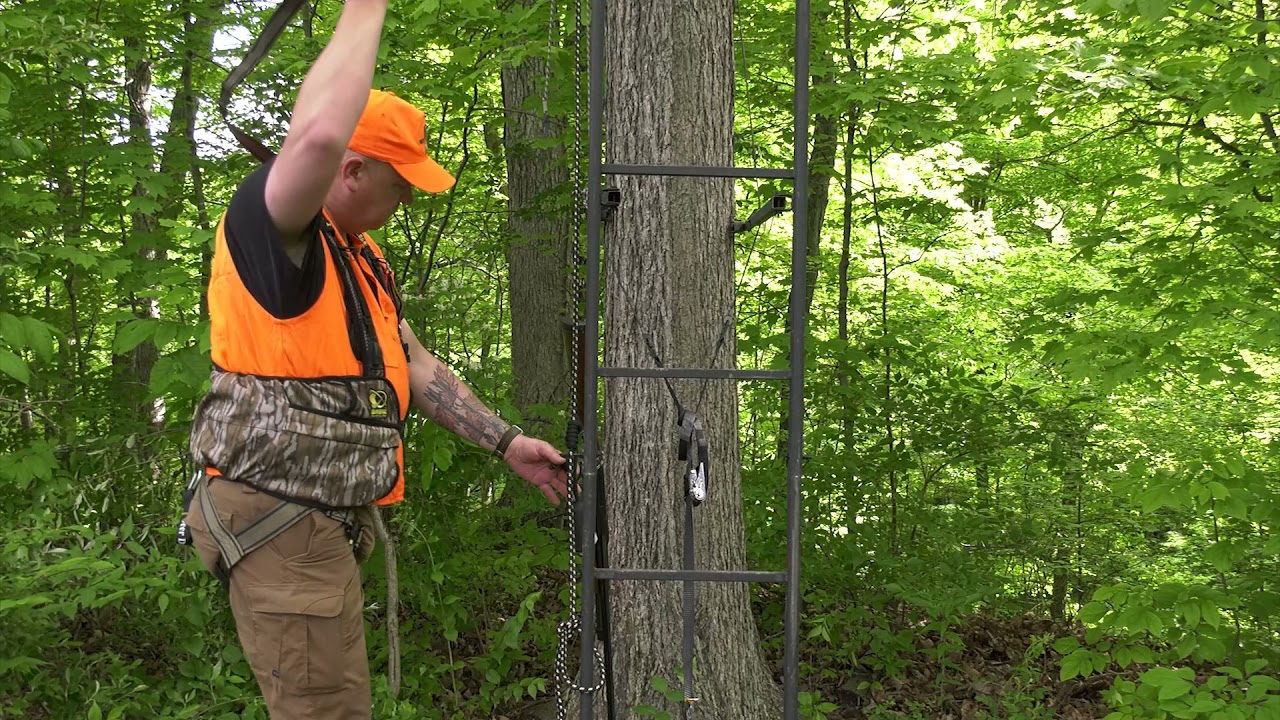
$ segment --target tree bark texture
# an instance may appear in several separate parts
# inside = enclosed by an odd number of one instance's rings
[[[605,360],[608,365],[654,367],[656,351],[665,366],[733,367],[736,354],[734,256],[730,226],[734,210],[732,182],[723,179],[618,177],[611,180],[622,190],[622,204],[605,230]],[[732,0],[658,0],[610,5],[607,23],[608,160],[617,163],[732,165]],[[618,378],[605,385],[605,447],[611,562],[615,567],[680,568],[683,519],[683,464],[676,461],[676,409],[662,381]],[[745,585],[699,583],[696,644],[697,717],[759,719],[779,717],[780,697],[762,658]],[[681,608],[679,583],[615,582],[613,588],[614,670],[618,718],[632,718],[638,705],[649,705],[681,718],[680,708],[651,689],[651,678],[662,677],[674,688],[680,687]],[[695,512],[697,562],[699,568],[738,569],[745,567],[736,388],[730,381],[676,383],[681,402],[703,418],[713,456],[708,500]]]
[[[545,88],[546,57],[529,56],[516,66],[504,66],[501,72],[505,121],[509,244],[507,250],[509,274],[512,339],[511,351],[514,380],[514,401],[523,413],[538,404],[562,405],[567,397],[569,382],[565,326],[570,225],[567,208],[555,206],[555,192],[568,181],[568,166],[562,145],[536,148],[535,143],[560,139],[564,122],[545,113],[541,101]],[[522,0],[525,6],[534,5],[533,0]]]
[[[134,199],[147,199],[150,195],[144,180],[155,172],[155,151],[151,137],[150,97],[151,85],[151,67],[148,42],[138,36],[127,36],[124,41],[125,53],[125,94],[128,107],[129,143],[145,161],[137,176],[132,193]],[[140,422],[157,425],[162,421],[162,412],[155,402],[146,400],[151,373],[159,357],[159,350],[151,340],[145,340],[125,355],[123,384]],[[126,246],[138,246],[139,267],[145,273],[162,256],[153,243],[159,224],[155,213],[135,210],[130,215],[132,238],[126,238]],[[149,297],[140,297],[132,290],[128,294],[134,316],[143,319],[159,318],[158,305]]]

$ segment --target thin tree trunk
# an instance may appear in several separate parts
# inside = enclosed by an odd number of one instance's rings
[[[804,307],[807,315],[811,308],[821,265],[821,243],[826,211],[829,202],[831,181],[834,175],[837,149],[838,114],[818,114],[814,116],[811,136],[812,146],[808,163],[808,194],[807,201],[806,254],[806,278]],[[783,385],[781,391],[778,433],[777,456],[785,466],[788,443],[789,408],[789,387]],[[835,87],[834,79],[829,71],[811,76],[811,95],[820,98]],[[813,14],[813,26],[821,31],[827,26],[832,10],[828,2],[819,2]],[[819,67],[830,65],[830,53],[822,52],[819,57]],[[819,38],[815,44],[822,47],[826,41]]]
[[[880,304],[880,332],[882,344],[882,369],[883,377],[882,400],[882,414],[890,490],[890,551],[895,557],[898,551],[899,521],[900,475],[897,469],[897,457],[898,453],[893,406],[893,355],[889,343],[891,332],[889,309],[890,283],[890,260],[885,240],[879,204],[879,198],[873,150],[868,148],[868,173],[870,179],[873,215],[881,273]]]
[[[542,103],[549,93],[546,57],[528,55],[519,65],[502,67],[502,86],[505,115],[505,152],[507,165],[508,229],[510,239],[507,250],[511,320],[511,346],[515,404],[526,414],[536,404],[563,405],[568,395],[568,358],[565,351],[567,252],[570,229],[568,208],[557,204],[556,193],[568,183],[569,172],[562,144],[549,145],[560,138],[565,127],[561,119],[551,116]],[[526,8],[537,4],[537,0],[520,0]]]
[[[1073,413],[1064,412],[1064,421],[1067,425],[1062,432],[1063,451],[1062,464],[1062,485],[1059,499],[1063,508],[1073,510],[1075,533],[1069,533],[1064,529],[1056,533],[1057,543],[1052,562],[1052,572],[1050,606],[1050,616],[1060,620],[1066,618],[1066,602],[1069,595],[1073,566],[1073,555],[1080,542],[1079,527],[1080,506],[1083,488],[1083,466],[1085,430],[1077,425]]]
[[[144,160],[137,171],[131,199],[138,208],[151,197],[145,181],[155,170],[155,150],[152,144],[150,118],[151,65],[148,44],[139,36],[125,37],[125,91],[128,109],[129,143]],[[158,348],[148,339],[127,352],[123,359],[124,381],[127,396],[139,421],[156,425],[162,418],[159,406],[147,400],[151,372],[158,358]],[[148,275],[161,255],[153,243],[159,223],[155,214],[136,208],[130,214],[130,237],[126,238],[126,245],[138,245],[138,267],[142,276]],[[129,289],[128,295],[134,316],[143,319],[159,318],[158,303]]]
[[[611,365],[654,366],[650,347],[669,365],[732,367],[736,356],[734,257],[729,225],[733,211],[732,184],[724,180],[615,177],[625,199],[609,227],[606,240],[606,362]],[[658,0],[650,3],[614,4],[608,18],[610,162],[726,165],[732,161],[732,0]],[[619,567],[679,568],[683,518],[683,465],[676,463],[673,404],[661,382],[641,379],[609,380],[605,406],[612,564]],[[745,585],[698,584],[696,689],[700,697],[697,717],[772,720],[780,715],[780,698],[763,661]],[[662,678],[675,688],[681,661],[680,584],[621,582],[613,584],[614,660],[618,718],[632,718],[635,706],[648,705],[680,718],[680,708],[650,687],[651,678]],[[741,568],[745,565],[735,385],[719,382],[677,384],[682,402],[702,417],[713,453],[709,500],[696,512],[696,563],[703,568]]]
[[[843,195],[841,252],[838,269],[838,334],[842,347],[847,348],[850,340],[849,327],[850,283],[849,273],[851,265],[854,191],[853,186],[853,163],[857,125],[862,108],[851,102],[846,115],[845,135],[842,156],[843,166],[842,171]],[[854,76],[858,70],[852,46],[852,15],[851,0],[842,0],[842,38],[850,77]],[[845,486],[846,521],[851,527],[857,512],[864,506],[862,483],[858,478],[850,477]],[[838,362],[838,382],[842,388],[849,389],[852,374],[862,383],[864,379],[856,367],[841,358]],[[855,423],[847,410],[842,417],[842,441],[846,452],[852,452],[855,447]]]

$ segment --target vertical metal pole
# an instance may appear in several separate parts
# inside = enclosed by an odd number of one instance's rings
[[[587,277],[585,318],[586,326],[583,403],[584,407],[583,533],[590,543],[596,543],[598,462],[598,372],[600,327],[601,172],[603,145],[603,45],[605,30],[605,0],[592,0],[589,40],[588,104],[589,108],[587,198]],[[580,666],[580,687],[595,687],[596,597],[596,557],[594,551],[583,552]],[[583,695],[581,699],[580,720],[594,720],[594,695]]]
[[[794,184],[791,306],[790,311],[790,396],[788,432],[787,493],[787,584],[785,604],[784,676],[784,720],[798,720],[798,657],[801,589],[800,585],[801,539],[801,479],[803,464],[804,373],[805,363],[805,298],[808,219],[808,164],[810,41],[810,0],[796,0],[794,131]]]

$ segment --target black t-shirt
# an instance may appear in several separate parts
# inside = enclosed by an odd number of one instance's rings
[[[318,214],[306,232],[307,248],[301,267],[295,265],[284,251],[279,235],[268,213],[265,201],[265,184],[272,162],[262,165],[245,179],[233,196],[226,213],[224,224],[224,235],[231,258],[245,287],[264,309],[280,320],[296,317],[307,311],[316,301],[323,290],[325,275],[324,253],[320,246],[319,228],[324,216]]]

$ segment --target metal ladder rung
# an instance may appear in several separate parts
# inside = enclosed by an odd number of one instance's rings
[[[740,178],[779,179],[793,180],[795,176],[794,169],[701,166],[643,164],[602,164],[601,174],[649,176],[681,176],[704,177]]]
[[[608,568],[596,568],[594,574],[598,579],[624,580],[682,581],[689,580],[711,582],[763,582],[787,584],[787,572],[727,570],[676,570],[654,569]]]
[[[781,380],[790,379],[792,374],[791,370],[765,370],[698,368],[650,368],[628,367],[599,367],[596,375],[604,377],[707,379],[756,380]]]

